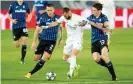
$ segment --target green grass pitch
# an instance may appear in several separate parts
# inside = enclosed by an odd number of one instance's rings
[[[24,76],[27,73],[34,67],[36,63],[33,59],[34,52],[30,49],[34,31],[33,30],[29,30],[28,48],[27,51],[26,60],[26,64],[22,65],[20,63],[20,59],[21,53],[20,55],[21,47],[17,49],[16,49],[13,42],[12,32],[10,30],[2,31],[1,32],[1,71],[2,69],[1,76],[1,83],[4,84],[133,84],[133,28],[130,28],[126,29],[115,29],[113,32],[111,39],[111,43],[109,47],[110,51],[109,56],[110,54],[110,59],[112,60],[117,76],[119,80],[115,82],[110,81],[111,77],[107,69],[96,64],[92,59],[91,52],[90,47],[91,49],[90,42],[90,30],[85,30],[84,33],[84,40],[83,49],[80,53],[77,58],[77,63],[81,65],[80,71],[79,72],[79,76],[75,77],[72,81],[67,80],[66,75],[69,69],[69,65],[65,62],[62,59],[63,55],[62,50],[63,52],[63,47],[65,43],[66,35],[65,31],[64,30],[63,36],[64,36],[63,40],[63,44],[59,47],[57,45],[52,55],[52,57],[44,66],[40,71],[36,73],[29,79],[25,79]],[[54,81],[47,81],[45,77],[46,72],[50,72],[48,71],[54,71],[57,75],[56,80]]]

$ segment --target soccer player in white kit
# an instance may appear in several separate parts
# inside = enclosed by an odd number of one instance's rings
[[[80,65],[77,65],[76,61],[76,57],[81,50],[82,49],[83,39],[83,30],[82,26],[86,25],[87,23],[97,27],[100,28],[102,27],[98,27],[100,26],[92,22],[88,21],[82,17],[76,14],[71,13],[70,9],[66,7],[64,8],[63,9],[63,14],[57,21],[50,24],[48,25],[50,26],[45,27],[47,26],[42,26],[43,29],[45,29],[49,28],[53,26],[56,26],[63,22],[66,22],[67,37],[66,44],[65,44],[63,52],[64,54],[63,60],[64,60],[70,64],[70,69],[67,75],[69,79],[73,78],[73,77],[78,75],[78,71],[80,67]],[[103,29],[105,29],[104,27]]]
[[[107,28],[114,29],[114,25],[115,11],[115,7],[114,0],[98,0],[99,3],[103,4],[103,6],[102,13],[106,15],[108,17],[109,23],[109,27]],[[108,46],[110,43],[110,33],[107,33],[108,37]]]

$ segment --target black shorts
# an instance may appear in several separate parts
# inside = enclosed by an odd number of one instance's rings
[[[55,41],[43,40],[45,41],[40,41],[38,45],[36,51],[35,49],[35,54],[38,55],[45,53],[44,52],[44,51],[50,54],[52,54],[53,51],[55,47],[56,43]]]
[[[92,55],[94,52],[98,52],[101,56],[101,50],[104,49],[102,48],[106,46],[108,49],[107,40],[97,40],[99,41],[94,41],[96,42],[92,43],[91,49]]]
[[[19,28],[17,29],[13,29],[13,37],[14,41],[16,41],[20,39],[22,35],[23,36],[28,37],[28,32],[27,28]]]

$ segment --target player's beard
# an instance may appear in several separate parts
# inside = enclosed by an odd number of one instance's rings
[[[71,16],[69,16],[65,19],[70,20],[71,18]]]

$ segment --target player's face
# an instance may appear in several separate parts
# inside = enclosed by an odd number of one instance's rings
[[[94,15],[95,16],[99,16],[101,14],[101,10],[97,10],[97,9],[93,7],[92,10],[92,11]]]
[[[46,11],[48,15],[48,16],[52,17],[54,14],[54,7],[46,7]]]
[[[17,0],[17,2],[21,5],[23,2],[23,0]]]
[[[63,15],[67,20],[71,19],[72,13],[71,15],[71,11],[67,12],[69,13],[63,13]]]

